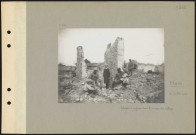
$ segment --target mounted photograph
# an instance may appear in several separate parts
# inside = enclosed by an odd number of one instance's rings
[[[164,74],[164,69],[165,65],[164,60],[164,28],[67,28],[65,29],[59,29],[58,34],[58,103],[165,103]]]

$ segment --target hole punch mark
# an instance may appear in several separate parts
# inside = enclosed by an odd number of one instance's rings
[[[9,44],[6,46],[9,48],[12,46]]]
[[[9,34],[11,34],[11,31],[9,30],[6,32]]]
[[[8,88],[7,91],[11,91],[11,88]]]
[[[11,102],[9,101],[6,103],[9,105],[11,105]]]

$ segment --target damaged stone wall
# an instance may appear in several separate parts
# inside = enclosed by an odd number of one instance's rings
[[[124,64],[124,39],[119,37],[117,37],[114,43],[113,44],[112,46],[111,43],[107,45],[107,48],[104,56],[105,60],[105,64],[108,64],[110,70],[111,76],[111,82],[116,74],[117,70],[117,68],[122,68]]]
[[[76,71],[76,75],[78,79],[82,79],[86,77],[87,75],[86,71],[87,69],[86,64],[84,60],[83,46],[82,48],[82,46],[78,46],[77,49],[77,56]]]
[[[151,64],[147,64],[139,63],[138,66],[138,70],[143,70],[141,71],[148,72],[150,70],[154,72],[155,70],[155,65]]]

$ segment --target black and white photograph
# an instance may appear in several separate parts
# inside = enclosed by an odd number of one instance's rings
[[[164,74],[164,28],[66,28],[64,29],[59,29],[58,36],[58,103],[165,103]]]
[[[195,38],[195,7],[194,2],[188,1],[164,1],[160,2],[148,1],[62,1],[50,1],[46,2],[24,1],[19,2],[15,1],[7,2],[8,1],[1,2],[2,38],[2,109],[1,134],[8,134],[116,134],[159,134],[169,133],[174,134],[195,133]]]

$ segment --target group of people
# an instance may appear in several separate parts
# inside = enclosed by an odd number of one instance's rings
[[[110,85],[113,90],[117,85],[121,85],[126,88],[129,82],[129,76],[132,76],[133,70],[135,67],[134,68],[134,63],[133,63],[130,58],[128,65],[128,74],[125,72],[120,69],[122,68],[118,68],[117,71],[117,72],[112,82],[111,79],[111,75],[109,67],[106,63],[103,73],[104,82],[106,86],[106,89],[109,89]],[[90,76],[89,75],[89,79],[93,80],[95,85],[95,86],[99,87],[99,83],[101,83],[99,77],[97,69],[94,69],[94,70]],[[111,86],[110,84],[111,82]]]

